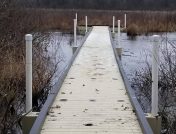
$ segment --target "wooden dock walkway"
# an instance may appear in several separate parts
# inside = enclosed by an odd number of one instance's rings
[[[141,134],[142,130],[129,98],[121,75],[114,55],[113,50],[110,39],[108,27],[104,26],[95,26],[85,42],[82,47],[71,67],[65,79],[57,96],[50,109],[42,127],[41,133],[46,134],[102,134],[106,133],[111,134]]]

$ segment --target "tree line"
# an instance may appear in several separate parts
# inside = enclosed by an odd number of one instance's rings
[[[176,1],[174,0],[134,0],[24,0],[19,0],[20,5],[24,5],[28,7],[33,7],[46,8],[52,8],[71,9],[88,9],[113,10],[175,10],[176,8]]]

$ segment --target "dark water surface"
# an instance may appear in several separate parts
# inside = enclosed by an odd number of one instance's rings
[[[136,71],[146,67],[146,61],[150,63],[151,63],[152,49],[153,41],[152,35],[146,36],[144,35],[138,36],[134,39],[129,38],[126,34],[127,33],[122,33],[121,36],[121,45],[123,49],[122,58],[122,64],[126,74],[127,74],[128,79],[131,80],[134,76]],[[73,35],[69,34],[63,34],[56,32],[52,34],[52,39],[51,43],[49,47],[49,54],[51,54],[53,59],[56,64],[59,60],[57,75],[56,73],[54,80],[55,82],[57,81],[59,77],[65,69],[73,54],[71,45],[73,44]],[[165,49],[166,39],[165,41],[166,35],[169,41],[176,43],[176,33],[160,33],[161,38],[159,39],[161,40],[160,49]],[[83,38],[83,36],[78,36],[78,45],[80,45],[80,43]]]

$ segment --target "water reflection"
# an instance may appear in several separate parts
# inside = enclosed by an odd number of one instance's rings
[[[151,63],[152,51],[152,43],[153,45],[152,39],[153,41],[152,35],[147,36],[143,35],[139,36],[136,36],[136,38],[132,40],[125,34],[127,33],[122,33],[121,36],[121,45],[123,49],[122,60],[122,64],[125,71],[129,80],[134,77],[136,71],[146,67],[146,62],[147,62]],[[175,45],[176,41],[176,33],[160,33],[161,38],[160,50],[160,54],[161,52],[161,51],[166,49],[166,47],[169,47],[169,43],[168,41],[174,42]],[[160,56],[161,61],[162,59],[162,55],[161,53]],[[167,38],[167,45],[166,42],[166,36]]]
[[[122,33],[121,36],[121,45],[123,49],[122,58],[122,64],[126,74],[129,80],[134,77],[136,71],[146,67],[146,61],[150,63],[151,63],[152,49],[152,35],[144,36],[146,35],[136,36],[136,38],[132,40],[125,34],[127,33]],[[51,34],[50,44],[48,48],[48,54],[50,54],[52,59],[55,64],[58,63],[57,68],[57,73],[55,74],[53,82],[57,82],[63,71],[64,71],[68,64],[73,54],[72,48],[71,46],[73,43],[73,35],[71,34],[63,34],[59,32],[55,32]],[[165,39],[167,34],[167,36],[169,41],[176,43],[176,39],[175,35],[176,33],[160,33],[162,44],[160,44],[160,49],[165,49],[166,40]],[[79,46],[81,44],[80,43],[83,38],[83,36],[78,36],[78,40],[77,42]]]
[[[73,35],[71,34],[64,34],[60,32],[53,32],[55,33],[51,33],[50,38],[50,43],[48,47],[48,54],[51,59],[53,63],[53,65],[56,65],[56,72],[53,78],[53,84],[55,84],[61,76],[63,72],[64,72],[67,67],[68,64],[71,59],[73,54],[72,47],[71,47],[73,44]],[[77,35],[77,45],[80,45],[81,39],[82,41],[83,36],[79,35],[78,37]]]

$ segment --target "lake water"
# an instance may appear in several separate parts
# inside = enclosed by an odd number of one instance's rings
[[[73,54],[72,47],[71,47],[73,44],[74,43],[73,36],[72,34],[63,34],[59,32],[52,32],[50,38],[50,43],[47,49],[48,50],[48,54],[51,59],[53,63],[53,65],[56,65],[57,63],[57,67],[56,72],[53,78],[53,84],[52,82],[53,86],[58,80],[61,76],[67,67],[68,64],[71,59]],[[77,45],[79,46],[83,38],[84,37],[80,35],[78,36],[77,37]]]
[[[150,65],[152,61],[152,51],[153,39],[152,35],[146,36],[145,35],[137,36],[136,37],[134,40],[130,39],[126,34],[127,33],[122,33],[121,36],[121,45],[123,49],[122,60],[122,64],[126,74],[129,80],[134,77],[136,71],[146,67],[146,63],[147,61]],[[176,33],[160,33],[160,61],[164,61],[161,59],[163,58],[161,52],[166,49],[166,47],[171,50],[173,49],[170,47],[170,43],[176,44]],[[166,42],[166,38],[167,36],[167,40]]]
[[[121,45],[123,49],[122,58],[122,64],[126,74],[129,80],[134,77],[136,71],[146,67],[146,61],[150,63],[151,63],[152,51],[153,40],[152,35],[146,36],[144,35],[138,36],[134,39],[133,40],[129,38],[126,34],[127,33],[121,33]],[[67,66],[67,65],[73,54],[71,46],[73,43],[73,35],[69,34],[62,34],[58,32],[54,32],[56,33],[52,33],[51,43],[50,44],[48,50],[55,63],[59,62],[58,66],[58,70],[55,76],[54,81],[56,83],[58,79]],[[165,41],[166,35],[170,42],[176,43],[176,33],[160,33],[161,38],[159,39],[161,40],[160,49],[165,49],[166,45],[166,39]],[[79,36],[77,37],[78,41],[78,46],[83,38],[83,36]]]

